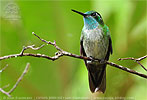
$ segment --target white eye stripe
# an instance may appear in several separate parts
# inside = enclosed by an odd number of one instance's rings
[[[97,16],[99,16],[97,12],[96,15]]]
[[[100,14],[97,13],[95,14],[101,18]]]
[[[99,16],[101,19],[101,16],[96,12],[94,13],[92,13],[91,16]]]

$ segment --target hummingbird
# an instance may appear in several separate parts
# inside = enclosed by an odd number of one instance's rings
[[[83,56],[89,57],[93,59],[99,59],[100,61],[101,62],[97,62],[93,60],[89,61],[88,60],[84,60],[87,70],[88,70],[89,86],[92,93],[96,92],[100,92],[104,93],[106,88],[106,64],[103,62],[109,60],[110,52],[112,55],[113,50],[112,49],[112,43],[110,35],[110,32],[108,26],[104,24],[104,22],[101,16],[98,12],[94,11],[88,11],[85,13],[80,12],[72,9],[72,11],[77,13],[83,16],[84,21],[84,25],[81,33],[80,44],[80,54]]]

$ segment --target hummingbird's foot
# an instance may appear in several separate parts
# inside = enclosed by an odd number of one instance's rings
[[[100,64],[104,64],[105,63],[105,59],[101,59],[100,62]]]
[[[92,56],[88,57],[91,59],[91,62],[94,62],[95,60]]]

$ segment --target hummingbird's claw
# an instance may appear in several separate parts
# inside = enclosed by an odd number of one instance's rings
[[[92,56],[88,57],[91,59],[91,62],[95,61],[95,60]]]
[[[100,64],[104,64],[105,63],[105,59],[101,59],[100,62]]]

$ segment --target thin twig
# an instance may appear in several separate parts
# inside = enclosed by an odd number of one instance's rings
[[[132,60],[138,63],[143,69],[147,71],[147,70],[139,61],[143,60],[143,59],[147,58],[147,55],[144,56],[139,58],[128,57],[130,58],[120,58],[118,59],[119,61],[124,60]]]
[[[34,35],[41,40],[41,41],[54,46],[58,51],[63,51],[61,48],[56,45],[56,41],[52,42],[51,41],[47,41],[41,38],[33,32],[31,33]]]
[[[1,88],[4,89],[10,86],[10,84],[8,84],[4,86]]]
[[[1,87],[0,90],[4,95],[5,93],[8,97],[12,97],[11,96],[8,92],[4,91]]]
[[[147,58],[147,55],[144,56],[139,58],[127,57],[129,58],[120,58],[117,60],[133,60],[140,61],[146,58]]]
[[[38,50],[45,46],[45,44],[41,45],[40,47],[36,47],[35,49],[35,45],[27,46],[28,47],[23,46],[23,48],[21,52],[20,53],[22,56],[24,52],[24,51],[30,48],[30,49],[34,50]]]
[[[140,76],[144,78],[147,78],[147,75],[141,73],[128,68],[124,67],[120,65],[118,65],[112,62],[107,61],[106,63],[111,66],[117,68],[121,69],[130,73]]]
[[[10,93],[8,94],[12,93],[19,83],[27,72],[29,68],[30,64],[28,62],[26,66],[26,67],[23,72],[22,74],[19,78],[15,84],[8,93]]]
[[[137,59],[135,60],[140,61],[144,59],[147,58],[147,55],[144,56]]]
[[[7,92],[2,89],[4,88],[0,88],[0,91],[5,94],[9,97],[11,97],[11,95],[10,95],[16,88],[24,76],[27,72],[29,68],[30,64],[28,62],[22,74],[18,79],[12,88]]]
[[[8,66],[8,63],[5,67],[0,70],[0,73],[4,71]]]

